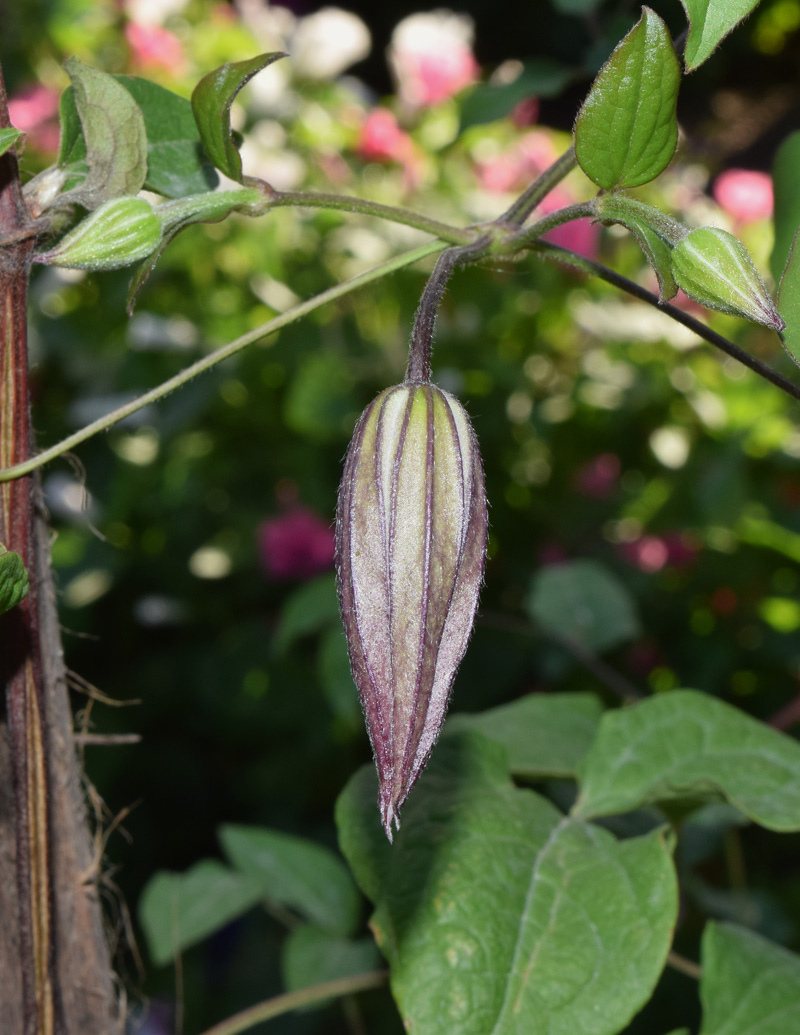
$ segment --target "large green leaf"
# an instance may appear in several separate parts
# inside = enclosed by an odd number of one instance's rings
[[[526,604],[526,609],[533,620],[555,637],[568,639],[589,650],[601,651],[635,638],[640,634],[640,626],[633,599],[626,589],[612,573],[597,561],[581,559],[543,568],[534,577]]]
[[[701,1035],[789,1035],[800,1030],[800,957],[743,928],[727,923],[709,923],[704,933],[702,948],[702,976],[700,991],[703,1008],[703,1021]]]
[[[232,870],[217,860],[208,859],[199,862],[184,873],[158,871],[146,885],[139,903],[139,918],[146,937],[152,960],[157,965],[166,964],[185,949],[202,940],[251,908],[261,897],[261,888],[258,882]]]
[[[312,985],[369,972],[381,968],[382,960],[373,938],[367,937],[356,940],[347,939],[311,925],[301,925],[293,930],[282,946],[281,961],[284,983],[288,991],[305,988]]]
[[[371,925],[381,948],[391,963],[393,991],[409,1033],[421,1035],[614,1035],[649,998],[665,961],[677,908],[676,878],[663,830],[622,843],[600,828],[564,817],[546,799],[510,784],[504,750],[484,738],[471,734],[444,738],[405,807],[402,826],[390,848],[380,828],[377,810],[377,782],[371,770],[357,773],[336,804],[340,842],[363,889],[377,904]]]
[[[725,36],[757,6],[759,0],[681,0],[690,25],[684,56],[686,70],[690,72],[698,67],[708,59]]]
[[[603,715],[595,741],[580,769],[581,791],[574,814],[591,817],[621,813],[648,803],[675,800],[702,801],[727,800],[759,824],[778,831],[800,830],[800,743],[715,698],[690,690],[676,690]]]
[[[249,60],[224,64],[202,78],[193,90],[191,103],[195,119],[205,151],[215,166],[233,180],[243,182],[241,159],[233,137],[230,121],[230,108],[236,96],[242,88],[253,76],[286,54],[276,52],[259,55]]]
[[[14,551],[9,551],[0,543],[0,615],[19,604],[25,597],[29,591],[29,577],[20,554]]]
[[[784,271],[795,234],[800,224],[800,131],[789,135],[776,153],[772,171],[774,195],[774,243],[770,258],[770,267],[774,282],[778,283]]]
[[[794,361],[800,366],[800,244],[800,228],[794,236],[779,287],[777,299],[779,313],[785,323],[780,339],[785,349]]]
[[[266,828],[224,824],[218,831],[219,840],[227,857],[237,869],[260,887],[262,897],[275,904],[290,907],[320,927],[335,934],[347,935],[355,928],[360,910],[360,896],[345,865],[334,853],[321,845],[303,838]]]
[[[644,7],[640,20],[617,47],[599,73],[578,115],[575,125],[575,149],[579,164],[592,181],[606,191],[639,185],[654,179],[670,162],[677,143],[676,104],[680,78],[680,69],[668,31],[663,21],[650,8]]]
[[[528,695],[514,702],[477,714],[455,714],[447,722],[443,731],[446,735],[465,730],[473,730],[503,745],[508,752],[509,768],[515,775],[527,777],[552,776],[567,777],[576,775],[579,763],[590,748],[603,712],[603,703],[592,693],[538,693]]]
[[[84,181],[73,190],[73,197],[87,208],[96,208],[108,199],[137,193],[144,184],[147,168],[147,138],[144,119],[140,108],[129,92],[112,76],[82,63],[76,58],[71,58],[64,64],[72,82],[75,104],[80,124],[88,172]],[[80,149],[75,136],[73,119],[68,125],[68,137],[62,136],[60,164],[70,164],[77,159],[76,148]]]

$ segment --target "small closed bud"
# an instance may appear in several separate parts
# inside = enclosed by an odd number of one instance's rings
[[[162,223],[152,206],[142,197],[119,197],[106,202],[85,218],[51,250],[36,257],[36,261],[53,266],[101,271],[122,268],[150,255],[159,245],[162,234]]]
[[[381,817],[390,842],[400,808],[427,761],[444,720],[452,684],[472,630],[484,565],[488,520],[483,471],[476,438],[464,408],[454,397],[430,384],[408,383],[384,390],[362,414],[347,454],[337,509],[336,558],[340,602],[353,674],[362,703],[379,776]]]
[[[729,233],[718,228],[700,227],[689,232],[672,250],[672,271],[676,282],[690,298],[707,307],[747,319],[779,331],[783,330],[785,325],[762,281],[745,246]]]

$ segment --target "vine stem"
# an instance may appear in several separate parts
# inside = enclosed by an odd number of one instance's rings
[[[412,330],[408,365],[404,380],[405,384],[429,384],[431,375],[431,359],[433,331],[437,312],[451,274],[457,265],[473,261],[485,254],[491,239],[488,234],[465,246],[446,249],[439,257],[423,291]]]
[[[388,980],[388,971],[375,971],[318,984],[301,990],[280,995],[237,1013],[207,1030],[203,1035],[238,1035],[258,1024],[304,1006],[330,998],[351,995],[355,993],[382,987]]]
[[[521,194],[500,218],[498,222],[517,226],[521,226],[546,195],[577,166],[577,160],[574,149],[571,148],[539,176],[537,180]]]
[[[344,296],[362,286],[397,270],[404,268],[445,248],[446,244],[440,241],[433,241],[385,262],[359,275],[332,287],[290,309],[257,328],[215,350],[156,387],[98,419],[66,438],[25,461],[0,470],[0,483],[10,481],[25,475],[63,454],[94,435],[105,430],[146,406],[161,399],[177,388],[253,343],[292,323],[328,303]]]
[[[598,277],[665,313],[677,322],[683,325],[793,398],[800,401],[800,387],[767,365],[751,355],[689,314],[667,302],[663,302],[654,293],[599,263],[556,245],[538,240],[530,243],[527,248],[544,258]]]

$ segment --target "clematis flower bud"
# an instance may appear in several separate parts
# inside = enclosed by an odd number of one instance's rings
[[[453,680],[471,633],[483,574],[488,520],[483,471],[476,438],[464,408],[453,396],[427,383],[408,383],[384,390],[365,411],[358,424],[346,458],[337,511],[336,558],[340,601],[353,675],[359,691],[379,775],[381,819],[389,841],[401,807],[429,757],[444,720]]]

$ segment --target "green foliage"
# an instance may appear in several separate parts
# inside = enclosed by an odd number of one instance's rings
[[[233,137],[230,121],[230,108],[241,88],[257,73],[285,55],[280,53],[258,55],[246,61],[227,63],[202,78],[193,91],[191,104],[204,149],[215,166],[231,179],[241,183],[243,179],[241,159]]]
[[[693,691],[683,690],[651,698],[624,710],[608,713],[602,718],[596,739],[580,768],[581,793],[576,807],[579,815],[593,817],[626,811],[649,802],[727,800],[758,823],[776,831],[800,830],[800,745],[785,735],[769,728],[723,702]]]
[[[677,294],[678,288],[672,269],[672,249],[688,231],[660,211],[624,194],[611,193],[598,196],[595,202],[595,210],[598,217],[604,221],[621,224],[632,232],[657,276],[659,287],[659,295],[662,301],[668,301]]]
[[[781,341],[788,353],[796,363],[800,364],[800,249],[796,249],[797,241],[797,233],[795,233],[781,278],[778,293],[778,306],[781,316],[785,323],[785,327],[781,335]]]
[[[690,22],[690,28],[684,55],[687,72],[693,71],[709,58],[721,42],[758,4],[760,0],[680,0]]]
[[[783,1035],[800,1025],[800,957],[781,948],[745,929],[731,924],[709,923],[704,934],[702,948],[703,974],[700,989],[703,1008],[702,1035]]]
[[[605,650],[635,638],[640,634],[640,625],[634,601],[626,589],[612,573],[596,561],[579,560],[541,569],[534,577],[526,607],[532,619],[544,629],[559,637],[564,637],[583,647],[596,651]]]
[[[337,816],[342,847],[362,888],[376,904],[371,926],[391,965],[392,987],[408,1031],[430,1033],[537,1032],[617,1032],[649,997],[664,961],[677,907],[677,890],[668,842],[662,831],[621,842],[601,829],[564,817],[546,800],[509,782],[504,752],[481,738],[469,736],[445,738],[404,812],[403,823],[390,854],[374,817],[375,781],[371,772],[356,774],[338,803]],[[502,903],[493,889],[503,887]]]
[[[0,156],[9,150],[23,134],[22,131],[12,127],[9,127],[0,129]]]
[[[0,543],[0,616],[19,604],[27,595],[29,591],[29,577],[21,556],[16,551],[8,551]]]
[[[664,170],[672,158],[677,142],[676,104],[680,77],[680,70],[666,25],[653,11],[645,6],[640,20],[615,50],[600,72],[576,119],[575,128],[576,155],[583,170],[603,190],[615,190],[647,183]]]
[[[770,259],[770,268],[774,282],[779,282],[786,266],[797,229],[800,225],[800,131],[789,135],[782,143],[775,156],[772,172],[774,188],[774,244]]]
[[[335,935],[323,929],[307,924],[295,928],[286,939],[282,954],[282,969],[285,986],[290,991],[301,989],[324,982],[380,969],[381,957],[372,938],[352,940]]]

